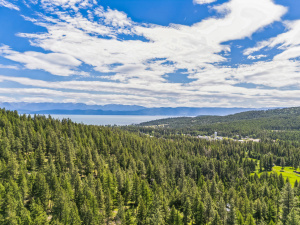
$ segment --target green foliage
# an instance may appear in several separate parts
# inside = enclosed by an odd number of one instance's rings
[[[300,218],[298,214],[294,208],[293,208],[288,216],[286,221],[286,225],[299,225],[300,223]]]
[[[299,175],[293,171],[300,163],[300,145],[298,141],[264,139],[260,142],[251,142],[243,143],[231,140],[211,141],[196,138],[186,135],[165,134],[155,138],[139,132],[131,132],[124,128],[114,127],[91,126],[75,123],[66,119],[60,121],[46,116],[20,116],[15,112],[0,110],[0,224],[29,224],[70,224],[74,225],[115,224],[123,224],[127,225],[138,224],[156,225],[171,224],[223,225],[228,224],[297,224],[299,207],[300,186],[296,180]],[[239,114],[238,119],[246,120],[255,115],[250,113],[245,117]],[[276,171],[283,165],[285,172]],[[284,116],[278,111],[276,116]],[[263,172],[258,174],[259,166]],[[291,122],[287,118],[287,125]],[[295,183],[294,188],[290,183]],[[266,116],[262,119],[270,118]]]
[[[297,141],[300,137],[300,107],[295,108],[289,108],[244,112],[226,116],[209,116],[187,117],[171,118],[158,120],[142,123],[137,127],[129,127],[128,130],[139,130],[146,133],[158,135],[182,134],[201,135],[212,135],[216,130],[219,136],[222,136],[237,139],[248,136],[248,137],[266,139],[266,138]]]
[[[282,209],[282,214],[283,222],[285,222],[286,221],[288,216],[294,207],[295,206],[294,193],[293,189],[292,188],[290,183],[288,181],[282,191],[281,199]]]
[[[245,225],[255,225],[256,224],[254,218],[253,219],[252,215],[249,214],[245,223]]]

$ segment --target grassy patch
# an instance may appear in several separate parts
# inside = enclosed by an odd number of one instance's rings
[[[285,180],[288,178],[289,178],[289,180],[292,186],[294,186],[295,181],[298,180],[299,183],[300,179],[300,174],[293,173],[294,169],[293,167],[285,167],[283,171],[281,166],[274,166],[271,172],[270,170],[268,173],[274,172],[278,173],[279,176],[280,172]],[[261,172],[260,174],[259,170],[254,171],[260,176]]]
[[[294,169],[293,167],[285,167],[283,171],[282,170],[281,166],[274,166],[273,169],[273,171],[278,173],[278,174],[282,173],[282,174],[284,178],[284,179],[289,178],[290,182],[292,185],[293,187],[295,182],[297,179],[299,182],[300,178],[300,174],[293,173]]]

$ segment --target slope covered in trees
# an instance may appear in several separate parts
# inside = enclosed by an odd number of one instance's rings
[[[242,143],[228,140],[218,141],[207,141],[185,136],[173,135],[163,138],[151,137],[139,132],[131,132],[115,127],[90,126],[74,123],[69,120],[58,121],[50,117],[20,115],[16,112],[2,110],[0,112],[0,224],[154,224],[259,224],[296,224],[299,219],[299,206],[300,186],[297,181],[294,187],[278,173],[267,173],[275,162],[277,166],[284,160],[285,165],[298,167],[300,158],[300,142],[276,141],[269,141]],[[267,171],[259,176],[252,172],[256,170],[258,165],[256,160],[260,160],[261,171]]]
[[[162,119],[143,123],[139,124],[142,126],[148,126],[165,124],[169,127],[173,128],[177,128],[188,127],[198,125],[204,125],[225,122],[229,122],[245,120],[264,118],[282,117],[293,116],[300,116],[300,107],[293,107],[291,108],[274,109],[266,110],[259,110],[243,112],[225,116],[210,116],[188,117],[182,117]]]
[[[289,108],[244,112],[226,116],[207,116],[174,118],[157,120],[139,124],[141,130],[147,133],[155,127],[155,132],[162,133],[166,133],[166,128],[168,133],[182,133],[196,135],[201,134],[210,135],[217,131],[219,135],[229,137],[234,137],[238,135],[243,137],[248,136],[255,138],[267,138],[288,140],[296,140],[300,138],[300,107],[293,108]],[[130,130],[135,130],[132,126]]]

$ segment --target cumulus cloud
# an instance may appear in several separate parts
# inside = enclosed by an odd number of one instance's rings
[[[20,36],[30,38],[33,44],[46,50],[71,56],[89,65],[93,66],[95,70],[104,73],[115,73],[115,75],[106,77],[128,83],[129,79],[139,78],[148,81],[165,82],[164,75],[183,68],[192,74],[199,73],[205,67],[212,63],[225,61],[227,59],[217,53],[230,51],[230,47],[222,44],[226,41],[241,39],[250,36],[256,31],[277,20],[286,12],[285,8],[275,4],[270,0],[233,0],[213,8],[220,13],[226,12],[223,18],[209,18],[192,26],[172,25],[168,27],[151,24],[133,24],[129,18],[124,13],[109,9],[105,11],[101,7],[95,11],[95,16],[100,16],[104,23],[99,23],[85,19],[80,14],[72,15],[65,13],[57,13],[60,19],[54,19],[43,17],[44,21],[37,23],[46,27],[49,32],[41,34],[20,34]],[[137,39],[124,40],[119,38],[119,33],[145,38],[148,42]],[[165,59],[162,61],[155,61],[156,58]],[[98,37],[100,33],[104,38]]]
[[[276,4],[271,0],[234,0],[212,7],[221,16],[208,18],[189,26],[176,24],[168,26],[161,26],[153,24],[140,24],[133,21],[124,13],[116,10],[99,7],[95,10],[88,12],[88,16],[74,11],[78,10],[79,4],[83,0],[61,0],[49,1],[43,0],[44,8],[61,7],[72,10],[55,11],[53,17],[42,15],[34,19],[30,18],[26,19],[48,30],[43,33],[23,33],[17,35],[30,40],[31,45],[42,48],[49,53],[32,52],[18,52],[7,47],[2,47],[2,56],[14,61],[21,63],[28,69],[41,69],[59,76],[67,76],[78,73],[79,68],[83,63],[90,66],[94,72],[103,74],[100,81],[93,77],[88,80],[73,80],[50,82],[19,77],[0,76],[0,80],[8,80],[25,86],[17,92],[25,92],[29,99],[50,97],[51,101],[58,101],[93,102],[131,104],[138,104],[148,106],[245,106],[249,107],[268,106],[274,106],[280,102],[289,95],[295,96],[298,92],[294,91],[280,90],[292,85],[300,86],[298,81],[299,73],[299,61],[290,59],[297,57],[298,52],[297,43],[297,33],[284,34],[276,39],[271,39],[260,43],[252,49],[247,49],[244,53],[251,61],[265,58],[266,54],[252,54],[264,48],[279,45],[285,52],[276,56],[273,61],[262,61],[234,67],[220,65],[227,62],[226,54],[220,53],[230,53],[232,47],[223,43],[250,37],[254,33],[279,20],[288,11],[285,7]],[[170,83],[166,77],[181,70],[192,82],[186,83]],[[287,106],[300,102],[300,98],[286,100]],[[287,33],[296,29],[297,25],[291,22],[286,25],[289,29]],[[239,87],[239,84],[252,84],[258,88]],[[198,5],[210,2],[197,0]],[[95,2],[86,1],[85,7]],[[34,95],[33,89],[38,90]]]
[[[124,12],[121,12],[117,10],[113,10],[109,8],[106,10],[105,11],[103,7],[100,7],[94,11],[97,16],[103,17],[104,19],[105,24],[114,26],[115,27],[122,27],[129,26],[133,23],[132,22],[127,16]]]

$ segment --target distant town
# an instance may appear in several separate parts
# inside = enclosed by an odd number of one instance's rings
[[[230,139],[236,141],[243,142],[241,143],[251,141],[256,142],[260,142],[260,139],[256,139],[250,138],[247,136],[245,138],[235,139],[226,137],[218,136],[216,131],[215,133],[214,131],[214,134],[210,136],[204,136],[198,135],[197,138],[209,140],[217,140]],[[239,135],[236,136],[239,138]]]

